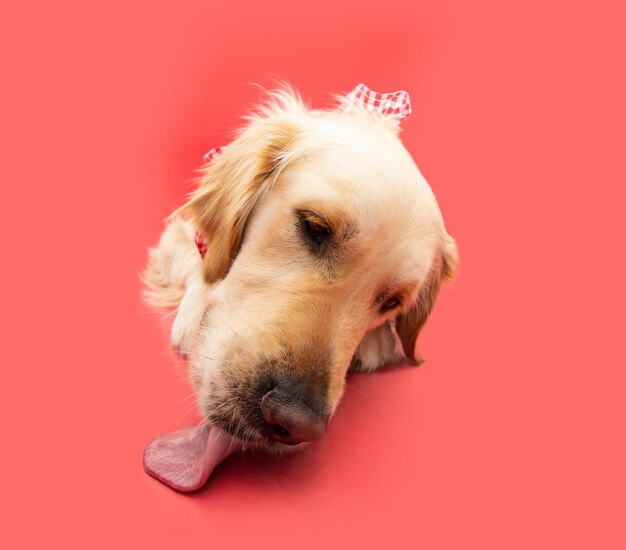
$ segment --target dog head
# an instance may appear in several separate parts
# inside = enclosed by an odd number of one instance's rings
[[[433,307],[441,282],[453,276],[456,260],[455,242],[448,236],[433,193],[399,139],[397,122],[363,109],[316,111],[306,109],[297,95],[288,90],[276,93],[257,115],[251,117],[236,139],[205,167],[196,190],[182,210],[208,244],[201,268],[204,288],[197,303],[197,320],[185,328],[192,335],[189,350],[191,375],[203,414],[213,423],[241,439],[278,447],[318,439],[340,400],[351,359],[366,332],[393,320],[407,357],[418,362],[415,347],[417,336]]]

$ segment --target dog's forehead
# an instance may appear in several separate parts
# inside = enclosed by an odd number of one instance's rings
[[[328,135],[308,134],[298,146],[297,160],[286,167],[280,178],[284,191],[292,203],[307,206],[318,205],[326,215],[367,221],[371,227],[392,222],[403,224],[405,234],[416,236],[442,224],[441,216],[433,193],[411,156],[397,137],[385,128],[353,127],[340,124],[328,124]]]
[[[291,167],[291,172],[297,172],[293,187],[293,192],[317,194],[327,197],[335,197],[341,201],[350,200],[353,205],[363,204],[372,210],[388,211],[388,203],[395,202],[397,210],[405,207],[409,210],[415,207],[432,211],[437,209],[432,191],[411,156],[398,137],[386,127],[378,123],[345,115],[328,113],[328,118],[309,118],[305,129],[295,141],[295,161]]]
[[[352,169],[359,169],[400,176],[405,171],[407,176],[419,171],[397,135],[381,124],[370,120],[338,113],[328,113],[326,118],[310,118],[299,138],[305,151],[310,148],[316,155],[321,154],[330,165],[337,163],[340,169],[344,163],[353,163]]]

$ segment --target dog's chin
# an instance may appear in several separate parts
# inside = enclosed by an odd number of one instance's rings
[[[287,453],[294,452],[303,448],[309,443],[303,442],[295,444],[286,444],[282,442],[267,438],[264,437],[264,445],[266,445],[262,448],[269,452],[277,454],[283,454]]]
[[[237,429],[233,429],[228,423],[224,423],[208,417],[208,423],[221,432],[226,433],[241,446],[242,449],[249,450],[262,450],[270,453],[281,454],[295,451],[306,446],[307,442],[303,442],[296,444],[287,444],[267,437],[254,428],[242,426],[241,424],[237,424]]]

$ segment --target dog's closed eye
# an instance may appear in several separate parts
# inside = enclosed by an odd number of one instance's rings
[[[398,296],[392,296],[384,301],[381,305],[380,309],[381,313],[385,313],[398,307],[402,304]]]
[[[330,236],[330,229],[317,221],[313,219],[305,219],[305,229],[310,238],[319,244],[320,244],[327,240]]]
[[[301,229],[305,239],[314,252],[317,253],[321,251],[325,244],[329,242],[332,237],[333,233],[327,221],[317,214],[311,212],[299,211],[297,212],[298,224]]]

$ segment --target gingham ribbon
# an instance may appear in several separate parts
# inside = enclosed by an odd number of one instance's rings
[[[399,91],[388,93],[378,93],[370,89],[365,84],[360,83],[346,96],[347,102],[342,103],[341,110],[348,112],[352,109],[351,104],[359,105],[369,111],[393,118],[398,122],[407,117],[412,113],[409,94],[405,91]]]
[[[346,95],[347,100],[341,105],[340,110],[347,112],[352,111],[352,105],[358,105],[369,111],[392,118],[398,123],[403,119],[408,117],[412,113],[409,94],[405,91],[399,91],[388,93],[378,93],[370,89],[364,83],[359,83],[353,90]],[[196,232],[195,239],[195,243],[202,258],[206,255],[207,247],[207,242],[201,234]],[[224,147],[218,147],[212,149],[203,156],[203,160],[208,163],[214,159],[223,151]]]
[[[203,156],[203,160],[207,163],[211,161],[221,153],[223,149],[223,147],[218,147],[212,149]]]
[[[196,232],[194,241],[199,253],[200,253],[201,258],[204,258],[206,254],[207,248],[207,243],[203,236],[198,232]]]

